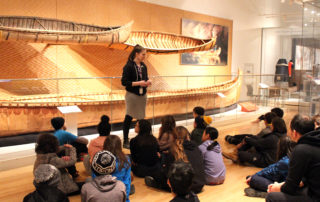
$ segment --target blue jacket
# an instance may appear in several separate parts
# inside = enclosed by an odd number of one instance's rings
[[[263,177],[275,182],[283,182],[285,181],[288,174],[289,163],[289,159],[288,156],[285,156],[277,162],[273,164],[272,164],[260,171],[255,174],[262,177]]]
[[[131,166],[129,165],[124,165],[126,166],[119,171],[119,162],[117,158],[116,163],[116,167],[115,171],[111,174],[112,176],[117,177],[117,180],[121,181],[125,184],[126,188],[126,202],[130,202],[129,197],[131,185]],[[92,178],[94,179],[96,177],[94,173],[92,171]],[[130,159],[131,158],[127,157],[129,162],[130,164]]]

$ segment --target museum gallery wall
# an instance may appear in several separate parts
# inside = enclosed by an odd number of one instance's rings
[[[103,26],[115,26],[124,25],[133,20],[132,31],[155,31],[176,34],[182,34],[182,19],[186,19],[218,25],[225,28],[227,33],[226,61],[208,65],[185,65],[181,64],[180,54],[149,54],[146,62],[150,76],[162,76],[229,75],[231,71],[232,45],[232,20],[228,20],[132,0],[50,0],[1,0],[0,5],[0,15],[17,16],[35,16]],[[0,42],[0,79],[49,78],[68,78],[91,77],[121,76],[122,68],[126,62],[129,52],[121,50],[111,49],[105,46],[92,45],[88,46],[78,45],[50,45],[43,43]],[[0,94],[1,98],[8,95],[29,96],[57,94],[87,93],[105,93],[124,89],[120,84],[120,79],[70,79],[57,81],[53,80],[41,81],[20,81],[0,83]],[[26,107],[22,105],[12,107],[4,106],[0,107],[0,136],[36,131],[50,130],[49,121],[51,117],[60,115],[55,106],[39,107],[40,106]],[[217,78],[207,77],[191,78],[187,79],[182,77],[178,78],[167,77],[155,78],[153,88],[163,93],[174,92],[188,88],[199,89],[232,80],[230,76],[222,76]],[[94,125],[99,121],[99,116],[103,113],[111,115],[114,122],[121,122],[124,115],[124,107],[123,98],[113,94],[114,102],[102,102],[80,107],[85,112],[80,115],[79,127]],[[167,97],[152,103],[148,102],[147,111],[147,117],[155,115],[158,116],[175,111],[180,114],[186,112],[186,108],[180,110],[176,109],[186,104],[183,95],[174,99]],[[192,110],[192,105],[201,104],[210,108],[216,107],[209,95],[203,94],[208,99],[195,98],[194,103],[190,97],[188,111]],[[237,98],[238,91],[226,93],[234,94],[233,98],[226,106],[233,104]],[[20,124],[11,124],[19,119]],[[233,86],[231,81],[229,88]],[[160,113],[154,114],[154,110]]]

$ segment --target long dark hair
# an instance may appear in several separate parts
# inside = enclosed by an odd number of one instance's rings
[[[203,117],[198,116],[195,118],[196,128],[202,129],[205,129],[207,125],[204,120]]]
[[[148,121],[144,119],[142,119],[138,121],[139,127],[139,131],[138,135],[152,135],[151,130],[152,130],[151,125],[152,124]]]
[[[110,135],[111,127],[110,123],[109,122],[110,118],[108,116],[104,115],[102,115],[101,118],[101,120],[99,124],[98,125],[97,129],[100,136],[106,136]]]
[[[175,140],[177,137],[177,135],[175,127],[176,127],[176,123],[174,117],[170,115],[167,115],[165,116],[161,119],[161,125],[162,123],[159,133],[159,139],[158,137],[159,141],[162,137],[164,133],[172,134]]]
[[[118,160],[120,164],[118,168],[119,172],[122,168],[126,167],[126,168],[130,167],[130,164],[126,155],[123,153],[122,148],[121,140],[118,136],[114,135],[111,135],[106,138],[106,139],[103,146],[103,150],[106,150],[112,153]]]
[[[291,141],[291,139],[287,136],[283,136],[285,137],[280,138],[280,140],[278,144],[277,159],[279,160],[285,156],[291,157],[291,154],[296,144],[295,142]]]
[[[136,53],[141,53],[144,49],[145,51],[145,48],[138,44],[134,47],[134,48],[130,54],[128,58],[128,61],[133,61],[135,59]]]
[[[35,152],[38,154],[56,153],[57,153],[59,148],[59,144],[58,140],[54,135],[50,134],[41,134],[37,139],[36,143]]]
[[[278,117],[275,117],[272,121],[273,131],[274,133],[285,134],[287,133],[287,128],[285,122],[282,118]]]
[[[210,139],[214,141],[207,147],[208,152],[209,151],[210,151],[214,149],[214,147],[218,145],[218,142],[215,140],[217,139],[219,134],[217,129],[213,127],[208,127],[205,129],[205,133],[208,134],[209,134]]]

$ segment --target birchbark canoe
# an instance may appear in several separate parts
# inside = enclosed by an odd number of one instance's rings
[[[62,44],[77,44],[100,45],[110,45],[114,43],[123,43],[127,40],[131,32],[133,21],[123,26],[114,26],[106,27],[73,22],[56,19],[27,16],[0,16],[0,40],[9,41],[21,41],[35,43]]]
[[[215,46],[216,38],[206,39],[200,39],[179,35],[168,33],[159,32],[137,31],[133,31],[126,42],[122,44],[114,44],[110,46],[110,48],[119,49],[129,51],[133,50],[134,46],[138,44],[146,48],[147,52],[153,54],[173,54],[191,52],[202,51],[206,51],[211,49]]]

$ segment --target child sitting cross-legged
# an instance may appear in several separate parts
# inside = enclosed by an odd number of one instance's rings
[[[206,178],[206,183],[209,185],[216,185],[221,184],[224,182],[226,173],[226,169],[223,161],[221,148],[219,143],[215,140],[218,138],[218,132],[216,128],[212,127],[207,127],[204,132],[203,135],[202,140],[203,142],[199,147],[200,150],[204,159],[204,163]]]
[[[126,189],[124,184],[115,177],[111,175],[116,168],[116,158],[111,152],[107,151],[100,151],[95,154],[92,160],[91,167],[92,165],[92,171],[96,177],[91,181],[83,185],[81,192],[81,201],[84,202],[124,202],[126,199]]]
[[[60,172],[57,168],[52,165],[48,164],[42,164],[38,166],[34,172],[34,184],[36,188],[37,189],[33,192],[24,197],[23,202],[69,202],[69,200],[65,194],[57,188],[60,181]]]

